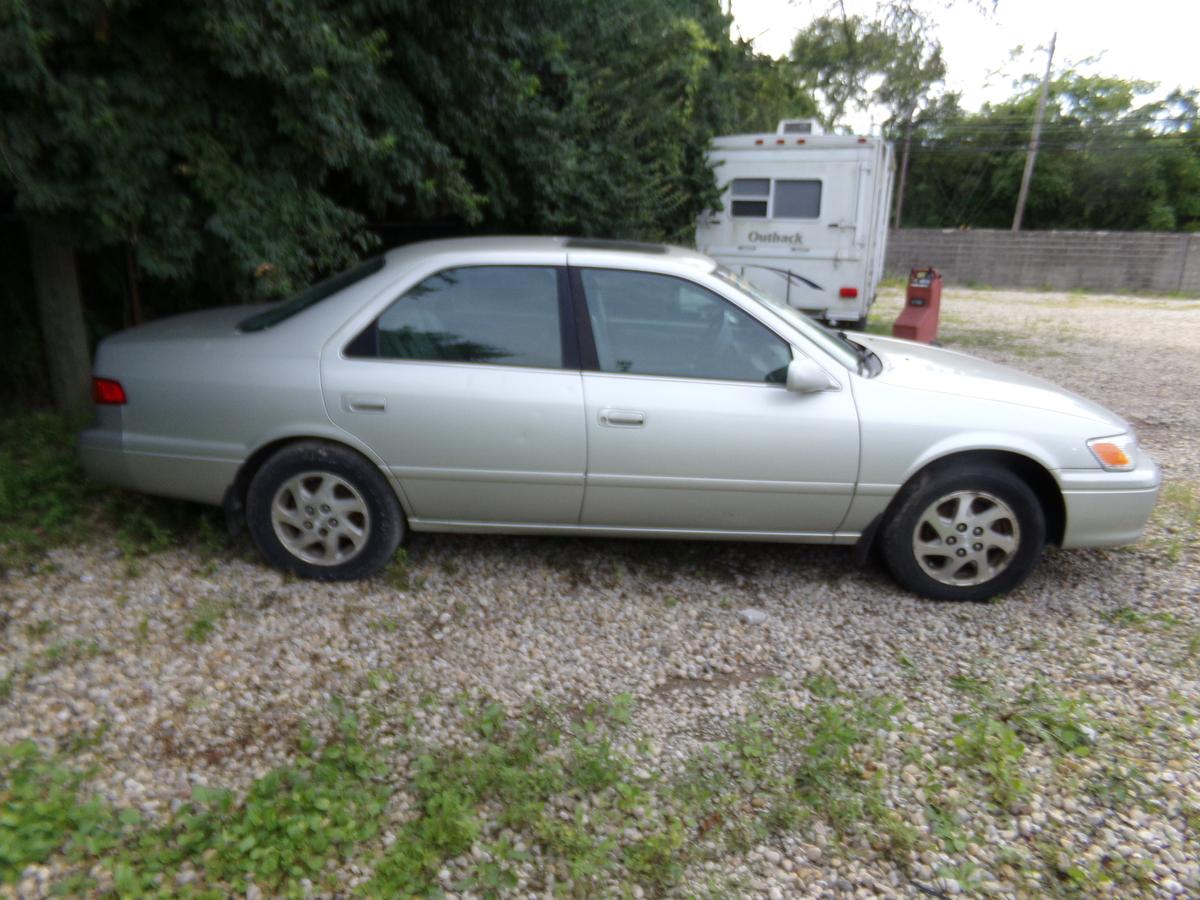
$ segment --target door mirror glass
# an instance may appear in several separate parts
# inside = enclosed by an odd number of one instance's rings
[[[812,360],[803,356],[798,356],[791,361],[787,369],[786,386],[789,391],[800,393],[815,393],[831,389],[833,385],[830,378],[822,368]]]

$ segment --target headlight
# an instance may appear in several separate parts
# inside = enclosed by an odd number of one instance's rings
[[[1135,468],[1137,452],[1137,440],[1133,434],[1126,433],[1114,436],[1097,438],[1088,441],[1088,447],[1101,466],[1106,470],[1117,471],[1127,471]]]

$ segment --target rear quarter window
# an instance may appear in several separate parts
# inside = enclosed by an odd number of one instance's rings
[[[238,326],[241,332],[254,332],[269,328],[379,272],[385,265],[385,257],[379,256],[367,260],[350,269],[332,276],[309,287],[297,294],[243,320]]]

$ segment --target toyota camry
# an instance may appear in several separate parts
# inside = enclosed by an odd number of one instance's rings
[[[409,531],[583,535],[843,544],[878,552],[899,584],[923,596],[947,600],[983,599],[1010,590],[1027,578],[1047,543],[1067,548],[1113,546],[1137,541],[1156,502],[1161,475],[1125,420],[1100,405],[1035,377],[958,352],[879,336],[837,334],[763,295],[705,255],[667,246],[564,238],[511,237],[435,241],[398,248],[274,304],[217,308],[156,321],[106,338],[97,349],[94,374],[95,422],[80,438],[82,460],[92,477],[134,490],[224,506],[272,564],[308,578],[347,579],[367,576],[385,566]]]

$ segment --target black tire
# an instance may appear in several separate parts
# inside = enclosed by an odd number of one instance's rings
[[[407,531],[407,524],[393,489],[376,466],[354,451],[323,441],[305,441],[285,446],[266,461],[251,479],[246,498],[246,523],[253,540],[267,561],[279,568],[305,578],[328,581],[366,578],[387,566]],[[275,505],[277,496],[295,502],[295,484],[332,490],[330,504],[350,503],[350,511],[346,513],[339,528],[337,509],[314,505],[311,516],[302,509],[286,510]],[[343,545],[322,560],[314,559],[329,549],[323,538],[328,532],[335,534],[329,540]],[[305,520],[296,526],[275,518],[291,512]],[[294,551],[279,535],[291,533]],[[306,533],[311,540],[312,548],[300,547]],[[355,544],[351,526],[359,532],[360,542]],[[311,532],[303,532],[300,526],[312,526]],[[321,528],[331,524],[335,527],[320,532]]]
[[[883,558],[895,579],[904,587],[925,598],[942,601],[982,601],[1014,589],[1024,581],[1040,559],[1046,535],[1045,515],[1038,498],[1024,480],[1007,469],[977,464],[947,465],[923,473],[901,491],[879,537]],[[918,554],[918,539],[927,550]],[[995,522],[986,523],[987,517],[995,515]],[[954,511],[948,522],[943,516]],[[1011,542],[1011,550],[1002,549]]]

